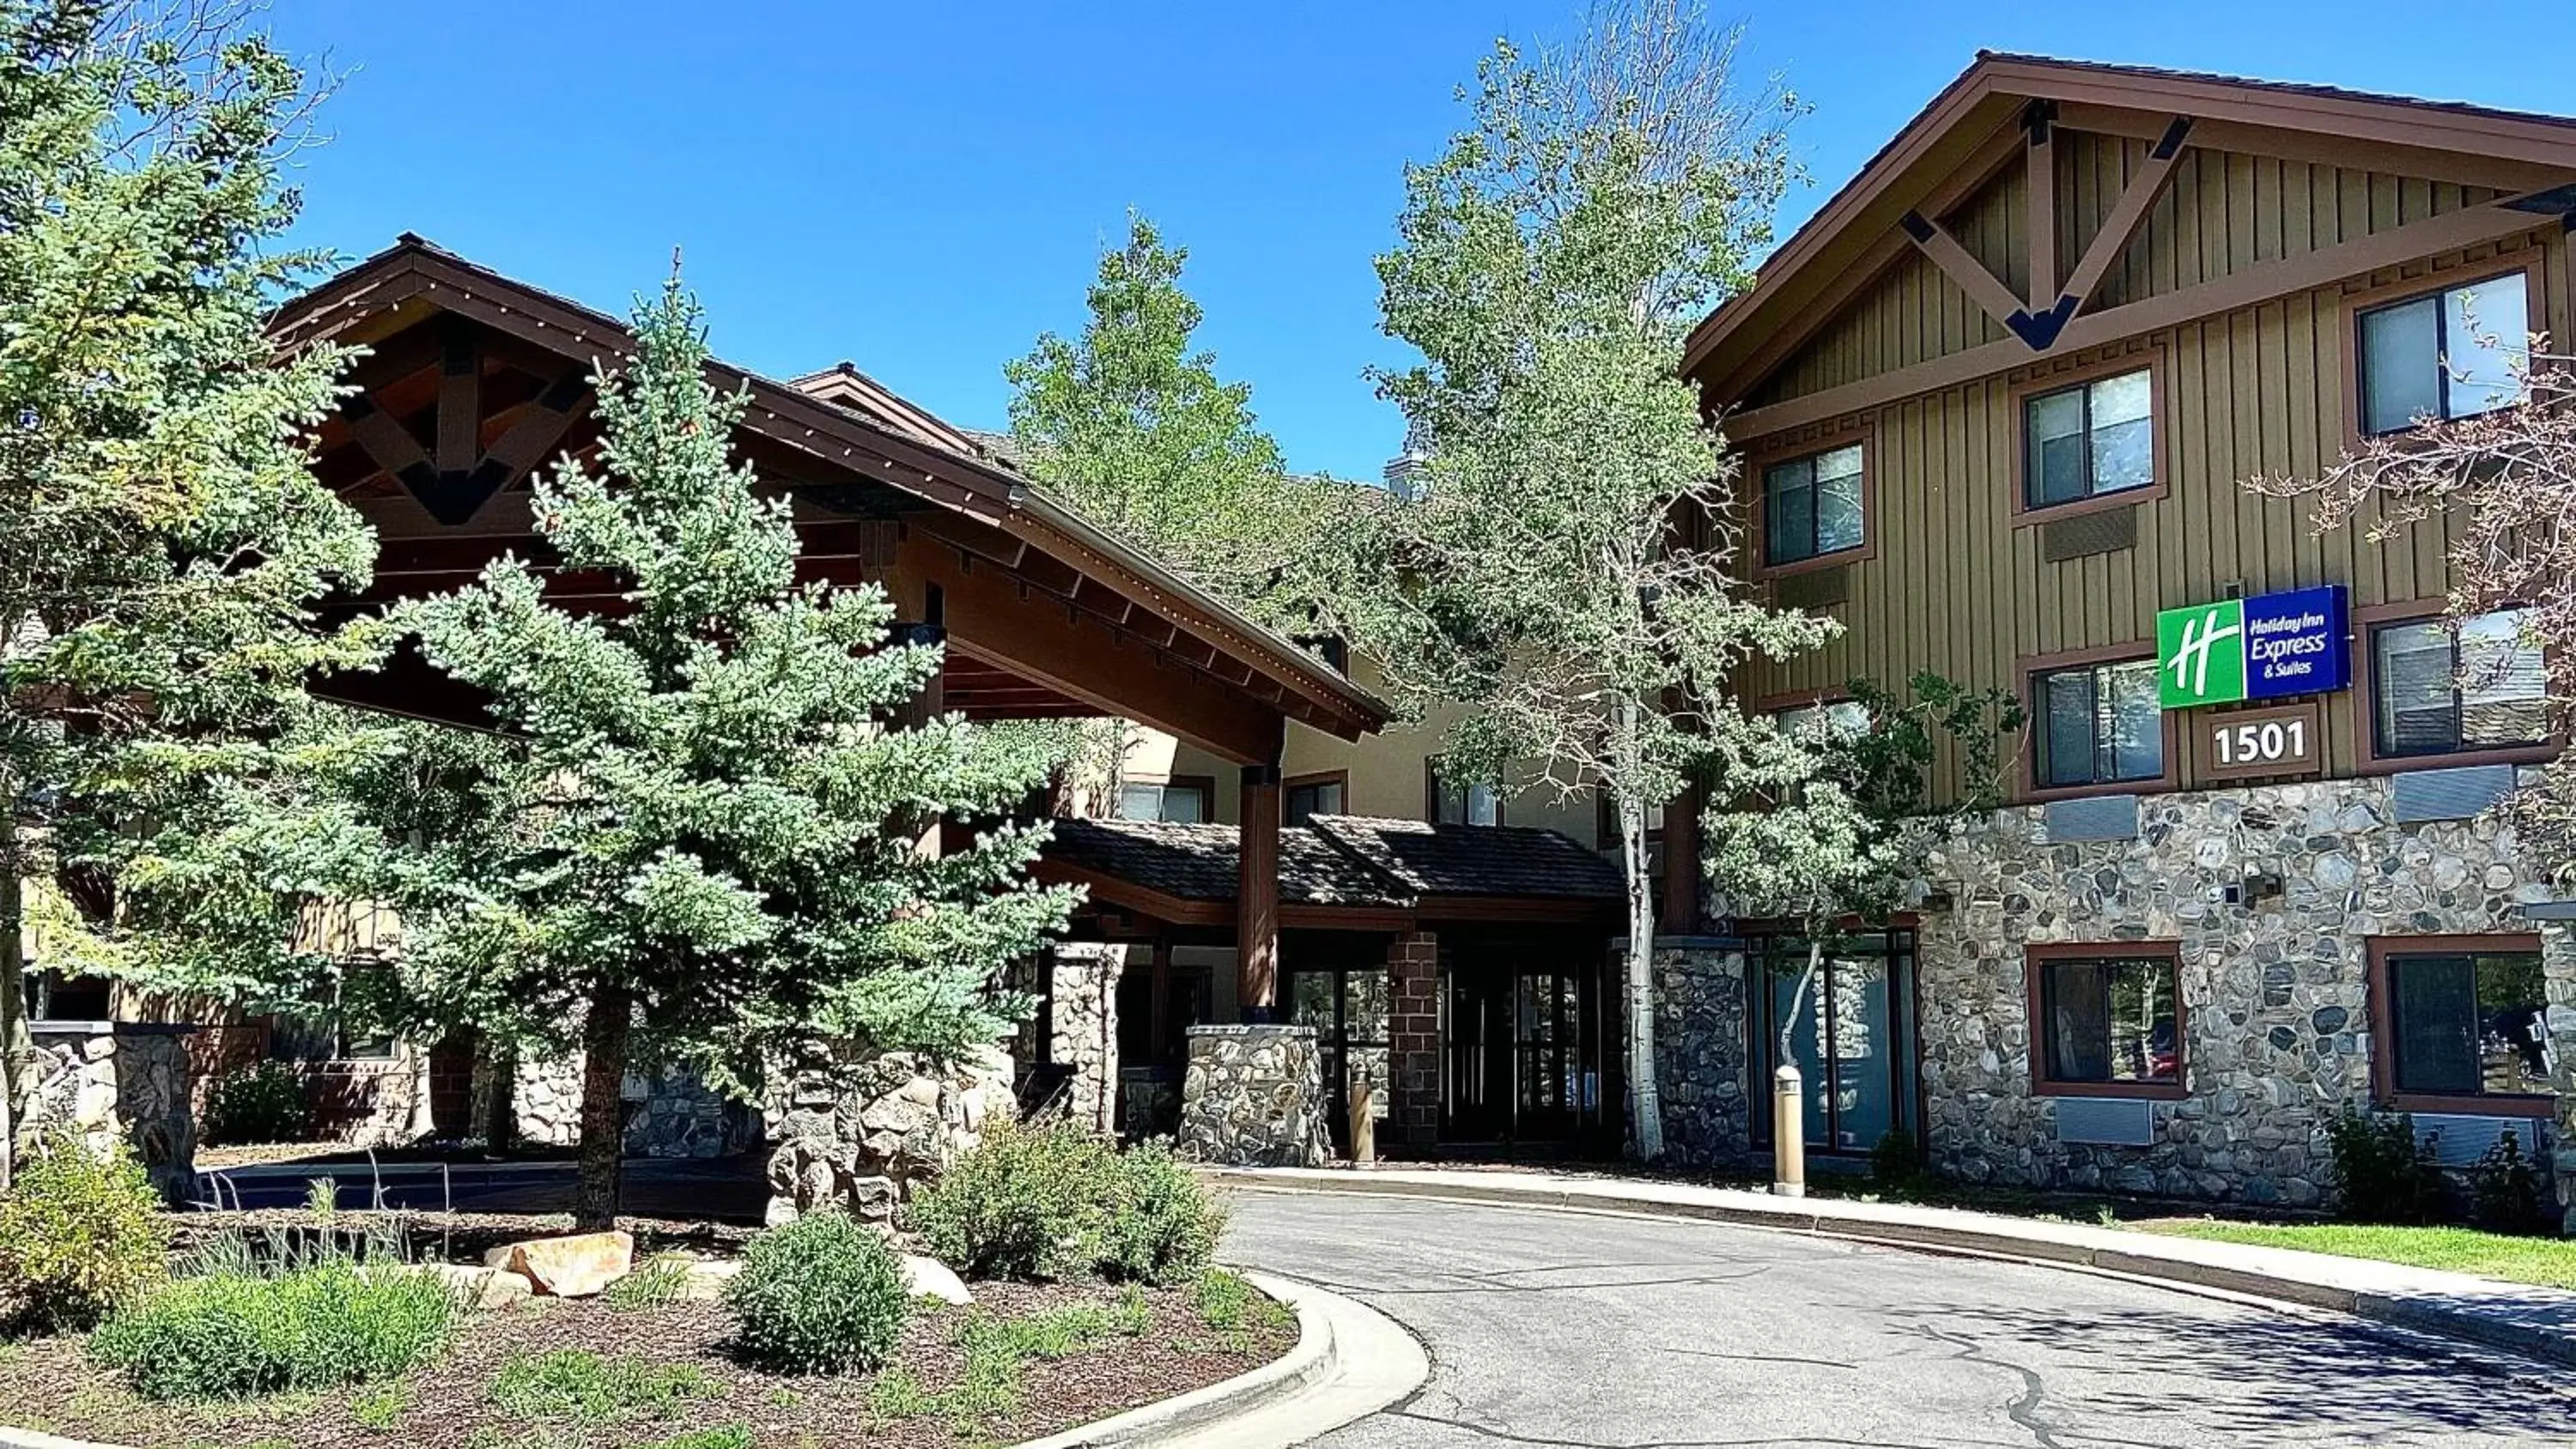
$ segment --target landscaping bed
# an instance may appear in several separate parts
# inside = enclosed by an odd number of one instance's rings
[[[894,1449],[959,1449],[1033,1439],[1229,1378],[1284,1354],[1297,1340],[1294,1315],[1225,1277],[1165,1290],[1100,1284],[977,1284],[977,1305],[920,1311],[904,1327],[895,1355],[874,1374],[780,1375],[742,1363],[730,1344],[732,1327],[719,1304],[698,1301],[619,1309],[606,1300],[533,1299],[469,1318],[449,1354],[400,1378],[336,1391],[202,1405],[139,1398],[116,1372],[93,1365],[74,1336],[0,1346],[0,1424],[148,1449],[372,1449],[550,1449],[575,1442],[587,1449],[748,1449],[861,1444]]]

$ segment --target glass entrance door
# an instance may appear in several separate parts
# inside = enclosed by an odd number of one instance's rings
[[[1598,966],[1572,966],[1557,952],[1546,961],[1477,959],[1486,953],[1461,946],[1461,959],[1445,976],[1443,999],[1443,1139],[1455,1142],[1576,1143],[1600,1125],[1600,1031]]]
[[[1763,1027],[1755,1056],[1762,1066],[1752,1124],[1757,1142],[1771,1137],[1767,1089],[1784,1045],[1802,1077],[1804,1134],[1810,1151],[1866,1155],[1891,1131],[1918,1132],[1913,990],[1913,937],[1911,931],[1892,931],[1830,941],[1812,973],[1806,940],[1782,936],[1758,940],[1748,984],[1755,998],[1751,1019]]]
[[[1349,1104],[1353,1089],[1364,1084],[1373,1091],[1371,1118],[1383,1123],[1390,1114],[1388,973],[1381,960],[1378,964],[1293,965],[1286,974],[1291,1023],[1317,1030],[1331,1135],[1337,1151],[1349,1152]]]

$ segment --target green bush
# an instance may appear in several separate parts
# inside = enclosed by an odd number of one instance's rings
[[[760,1233],[746,1246],[741,1270],[727,1286],[724,1300],[736,1322],[738,1343],[746,1355],[765,1366],[789,1372],[828,1372],[876,1368],[889,1357],[912,1307],[900,1260],[880,1236],[843,1214],[823,1212]]]
[[[491,1401],[505,1412],[525,1420],[601,1424],[641,1418],[669,1419],[689,1402],[721,1395],[724,1387],[704,1371],[687,1364],[657,1364],[632,1355],[603,1356],[587,1350],[564,1350],[512,1357],[500,1370],[488,1391]]]
[[[2433,1222],[2443,1218],[2448,1190],[2429,1144],[2419,1140],[2411,1114],[2375,1115],[2350,1109],[2327,1126],[2334,1179],[2341,1193],[2340,1215],[2348,1220],[2403,1225]]]
[[[1119,1175],[1115,1153],[1097,1139],[1066,1123],[1041,1126],[1000,1126],[909,1204],[909,1222],[939,1259],[966,1276],[1050,1281],[1090,1271],[1099,1263]]]
[[[0,1326],[44,1332],[85,1329],[165,1276],[170,1244],[161,1201],[138,1162],[121,1143],[106,1157],[95,1154],[67,1134],[50,1140],[21,1161],[12,1191],[0,1199]]]
[[[2519,1131],[2506,1131],[2478,1161],[2466,1169],[2471,1215],[2480,1226],[2497,1232],[2520,1233],[2535,1231],[2544,1221],[2544,1187],[2532,1159],[2521,1151]]]
[[[602,1295],[606,1306],[617,1311],[637,1311],[661,1307],[680,1300],[686,1292],[690,1277],[690,1260],[683,1256],[665,1253],[654,1256],[635,1266],[632,1272],[610,1285]]]
[[[441,1279],[391,1266],[366,1267],[330,1258],[269,1279],[230,1273],[178,1279],[111,1312],[89,1341],[89,1352],[96,1361],[124,1370],[138,1394],[157,1399],[232,1399],[291,1390],[317,1390],[397,1376],[426,1361],[447,1343],[459,1307]]]
[[[302,1141],[310,1132],[311,1112],[304,1084],[296,1069],[284,1061],[265,1060],[221,1076],[209,1090],[205,1141],[214,1145],[255,1144]]]
[[[1149,1144],[1112,1158],[1115,1187],[1103,1232],[1099,1266],[1109,1277],[1167,1286],[1193,1279],[1208,1266],[1228,1215],[1213,1193],[1161,1144]]]

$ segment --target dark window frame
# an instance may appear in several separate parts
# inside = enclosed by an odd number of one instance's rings
[[[2525,312],[2522,322],[2524,334],[2547,330],[2544,314],[2546,292],[2541,259],[2536,255],[2521,254],[2493,259],[2474,277],[2462,281],[2447,277],[2417,278],[2364,292],[2346,300],[2345,342],[2349,358],[2347,444],[2403,437],[2421,430],[2414,418],[2375,432],[2369,426],[2369,354],[2365,342],[2365,322],[2368,317],[2431,299],[2435,301],[2435,365],[2446,377],[2449,353],[2449,293],[2475,290],[2514,276],[2523,281]],[[2447,385],[2437,389],[2438,421],[2449,422],[2483,413],[2452,414]],[[2496,327],[2496,319],[2486,318],[2486,326]]]
[[[1314,772],[1286,778],[1281,785],[1281,817],[1283,826],[1297,826],[1305,823],[1297,815],[1295,800],[1299,790],[1311,790],[1330,785],[1339,785],[1341,792],[1341,802],[1336,810],[1310,810],[1310,814],[1351,814],[1349,771],[1338,770]]]
[[[2189,1012],[2181,991],[2181,942],[2165,940],[2034,943],[2024,947],[2024,961],[2030,1081],[2036,1095],[2157,1100],[2179,1100],[2189,1096]],[[2048,976],[2053,967],[2095,964],[2141,960],[2163,965],[2173,994],[2174,1064],[2170,1079],[2132,1080],[2074,1078],[2061,1075],[2055,1067],[2048,1014]]]
[[[1770,571],[1793,570],[1823,566],[1867,555],[1873,540],[1870,448],[1866,437],[1829,439],[1820,445],[1760,459],[1757,493],[1759,501],[1758,534],[1762,564]],[[1814,465],[1823,457],[1848,450],[1857,456],[1857,470],[1851,475],[1859,504],[1859,536],[1854,542],[1831,549],[1821,548],[1817,536],[1818,511],[1814,501],[1820,491]],[[1774,476],[1779,470],[1802,465],[1807,469],[1804,486],[1810,497],[1805,551],[1791,554],[1776,553],[1772,546],[1771,514],[1775,504]]]
[[[1122,781],[1118,818],[1129,819],[1124,813],[1124,791],[1129,788],[1150,786],[1166,792],[1176,789],[1196,792],[1203,803],[1198,823],[1218,823],[1215,777],[1207,775],[1181,775],[1175,774],[1160,780],[1138,779]],[[1156,821],[1162,821],[1162,812],[1158,803]]]
[[[2366,668],[2367,690],[2362,728],[2371,761],[2403,762],[2485,760],[2518,761],[2552,750],[2552,734],[2546,727],[2537,739],[2491,744],[2470,744],[2463,739],[2465,700],[2459,681],[2462,664],[2459,630],[2447,627],[2447,615],[2435,612],[2368,619],[2357,624]],[[2448,640],[2451,705],[2451,744],[2445,748],[2394,748],[2383,731],[2381,637],[2391,630],[2426,625],[2442,626]],[[2511,611],[2512,605],[2479,615]],[[2545,690],[2540,703],[2546,708],[2547,698]]]
[[[2051,779],[2046,688],[2050,678],[2078,672],[2096,676],[2092,688],[2094,714],[2098,723],[2101,713],[2099,674],[2105,670],[2144,663],[2153,668],[2154,653],[2131,645],[2105,651],[2076,651],[2065,655],[2037,657],[2023,660],[2026,700],[2031,726],[2032,748],[2026,760],[2029,784],[2022,798],[2038,800],[2118,793],[2147,793],[2173,788],[2177,779],[2178,755],[2171,711],[2158,709],[2159,771],[2158,775],[2105,779],[2099,769],[2104,740],[2097,732],[2094,742],[2096,771],[2092,778],[2077,782],[2061,782]]]
[[[2153,366],[2143,364],[2021,395],[2021,444],[2024,454],[2022,511],[2036,513],[2140,493],[2155,487],[2161,474],[2152,444],[2158,421],[2158,400]],[[2148,411],[2145,419],[2150,437],[2149,476],[2145,481],[2106,489],[2098,487],[2093,468],[2094,390],[2111,381],[2137,375],[2145,376],[2148,394]],[[2034,410],[2044,402],[2071,394],[2081,395],[2083,409],[2082,426],[2076,435],[2082,442],[2084,490],[2070,498],[2048,500],[2032,496],[2043,480],[2030,464],[2029,453],[2034,444],[2032,421]]]
[[[1488,785],[1469,785],[1462,787],[1461,820],[1451,823],[1474,825],[1473,821],[1467,818],[1472,812],[1472,789],[1486,788],[1493,797],[1493,819],[1489,825],[1476,828],[1496,828],[1507,824],[1506,803],[1499,787]],[[1425,822],[1434,825],[1441,824],[1441,799],[1443,788],[1436,761],[1426,757],[1425,764]]]
[[[2373,936],[2367,940],[2367,1017],[2371,1034],[2371,1077],[2375,1104],[2394,1111],[2547,1119],[2554,1116],[2557,1098],[2549,1092],[2514,1094],[2480,1092],[2468,1094],[2403,1091],[2397,1086],[2398,1027],[2394,987],[2396,973],[2406,959],[2543,954],[2542,940],[2538,933],[2495,933],[2459,935]]]

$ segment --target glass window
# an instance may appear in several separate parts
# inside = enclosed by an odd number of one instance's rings
[[[1197,783],[1171,782],[1167,783],[1128,783],[1122,787],[1119,814],[1122,819],[1173,823],[1205,823],[1208,819],[1208,787]]]
[[[2148,486],[2154,482],[2152,379],[2148,369],[2138,370],[2031,397],[2025,402],[2026,506],[2036,508]]]
[[[1316,814],[1333,815],[1345,813],[1345,783],[1340,777],[1292,783],[1286,787],[1283,803],[1283,823],[1292,826],[1303,826]]]
[[[2544,1018],[2542,958],[2530,952],[2392,954],[2387,960],[2389,1080],[2398,1092],[2448,1096],[2527,1095],[2548,1092],[2553,1064]]]
[[[40,1021],[104,1021],[112,1018],[112,983],[104,976],[70,976],[54,970],[33,970],[25,974],[24,993],[29,1019]]]
[[[2042,728],[2038,748],[2038,783],[2048,788],[2153,780],[2163,776],[2163,725],[2154,660],[2148,659],[2051,671],[2035,677],[2036,706]]]
[[[2439,291],[2362,313],[2359,328],[2363,430],[2374,435],[2404,430],[2422,419],[2446,420],[2470,416],[2512,403],[2520,394],[2529,359],[2527,275],[2517,272]]]
[[[1776,711],[1773,716],[1778,728],[1787,733],[1819,727],[1833,737],[1844,738],[1867,733],[1870,727],[1868,708],[1855,700],[1838,700],[1791,707]]]
[[[2180,1084],[2177,961],[2170,955],[2042,960],[2037,964],[2041,1018],[2036,1033],[2042,1053],[2041,1076],[2046,1081],[2080,1084]]]
[[[1493,787],[1483,784],[1456,786],[1443,781],[1434,768],[1431,777],[1432,823],[1495,826],[1501,822],[1500,796]]]
[[[2386,758],[2534,745],[2548,738],[2547,679],[2538,645],[2524,636],[2525,610],[2509,608],[2462,621],[2455,632],[2446,620],[2432,619],[2383,625],[2371,632],[2376,752]]]
[[[1864,542],[1861,447],[1857,444],[1769,466],[1764,473],[1765,560],[1774,565],[1792,563],[1858,547]]]

